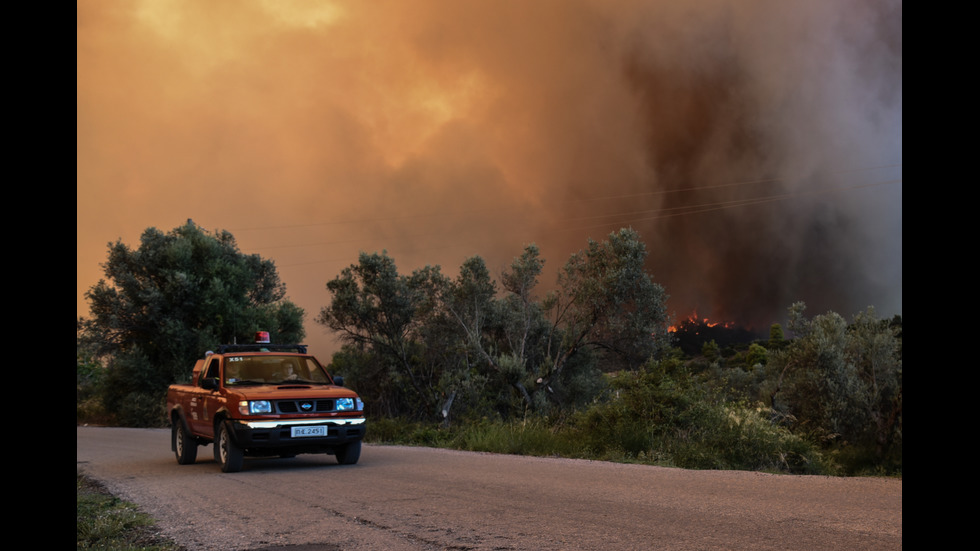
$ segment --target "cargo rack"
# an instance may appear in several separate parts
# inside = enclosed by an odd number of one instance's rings
[[[303,344],[281,344],[259,343],[251,343],[249,344],[227,344],[219,345],[216,351],[217,353],[240,352],[291,352],[307,354],[307,345]]]

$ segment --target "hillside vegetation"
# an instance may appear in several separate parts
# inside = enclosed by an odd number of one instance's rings
[[[622,229],[601,242],[591,241],[560,268],[555,289],[539,295],[537,290],[544,263],[536,246],[530,244],[495,281],[481,257],[467,258],[454,279],[443,274],[439,266],[427,266],[402,275],[387,253],[365,254],[325,285],[332,298],[315,319],[344,342],[328,366],[364,398],[370,422],[369,440],[502,452],[643,462],[697,469],[740,469],[813,474],[902,474],[902,318],[879,319],[872,306],[847,320],[833,311],[807,318],[802,301],[788,306],[788,328],[774,324],[765,338],[734,327],[708,325],[692,318],[673,326],[666,312],[667,292],[645,271],[646,247],[634,230]],[[148,230],[138,251],[116,244],[106,270],[111,282],[102,282],[90,292],[95,317],[79,320],[77,364],[78,421],[153,427],[165,422],[164,397],[168,384],[186,379],[197,354],[222,342],[242,341],[268,323],[275,339],[302,339],[302,311],[287,301],[273,264],[256,257],[240,257],[229,233],[211,237],[190,223],[169,234]],[[146,327],[158,327],[184,344],[175,348]],[[220,314],[222,303],[236,311],[234,323]]]

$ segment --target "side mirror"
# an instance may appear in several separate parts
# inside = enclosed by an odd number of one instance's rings
[[[206,378],[202,380],[201,387],[208,390],[217,390],[219,386],[217,378]]]
[[[334,375],[333,378],[334,384],[338,386],[344,386],[344,379],[343,377],[338,375]]]

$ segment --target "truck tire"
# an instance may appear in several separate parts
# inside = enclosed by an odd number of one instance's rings
[[[180,419],[175,419],[173,423],[172,432],[173,443],[177,462],[182,465],[191,464],[195,463],[197,458],[198,446],[197,442],[190,436],[183,423]]]
[[[356,464],[358,462],[361,449],[361,442],[359,439],[358,441],[349,443],[339,448],[335,451],[336,458],[339,464],[346,465]]]
[[[215,440],[215,459],[220,464],[222,472],[237,472],[241,470],[243,463],[243,450],[236,444],[226,422],[219,425],[217,440]]]

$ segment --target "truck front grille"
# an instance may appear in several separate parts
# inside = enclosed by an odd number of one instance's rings
[[[335,402],[331,399],[322,399],[318,400],[281,400],[276,402],[276,406],[278,413],[288,414],[297,413],[316,413],[331,412],[335,411]]]

